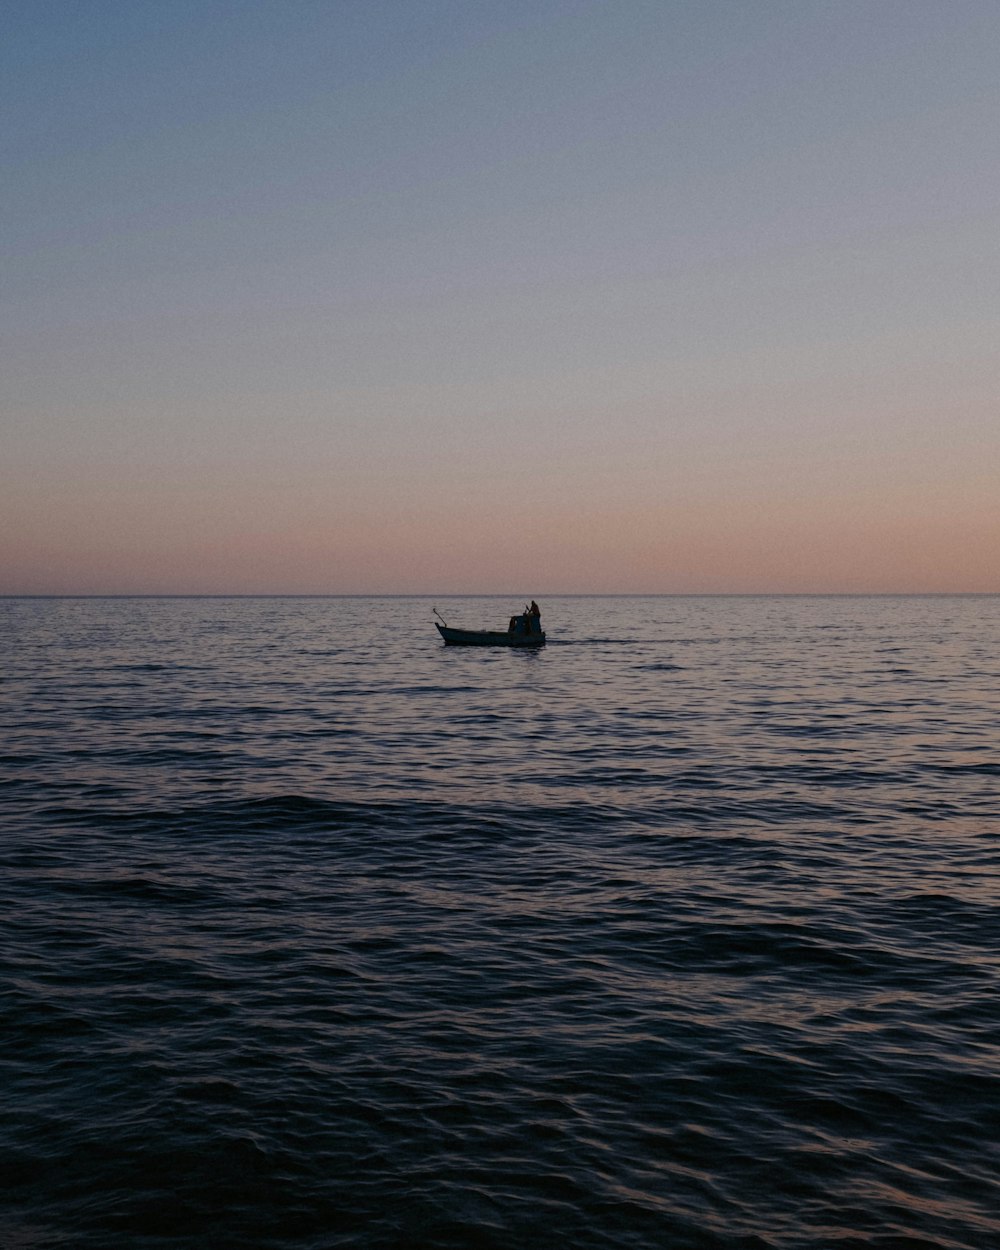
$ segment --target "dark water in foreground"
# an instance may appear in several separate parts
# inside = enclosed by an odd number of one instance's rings
[[[5,1249],[387,1247],[857,1248],[979,1250],[1000,1245],[1000,598],[542,600],[551,645],[539,654],[442,648],[426,600],[0,600],[4,671],[0,692],[2,1044],[0,1243]],[[517,601],[439,601],[452,624],[502,623]]]

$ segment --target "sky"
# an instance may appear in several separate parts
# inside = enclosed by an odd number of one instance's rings
[[[3,168],[0,190],[0,594],[253,593],[893,593],[1000,591],[1000,11],[996,0],[8,0],[0,56]]]

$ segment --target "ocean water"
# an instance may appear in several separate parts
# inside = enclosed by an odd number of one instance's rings
[[[539,653],[442,647],[426,599],[29,599],[0,601],[0,700],[1,1244],[4,1250],[434,1248],[989,1250],[1000,1233],[1000,598],[540,598],[550,645]],[[438,600],[451,624],[501,627],[519,600]]]

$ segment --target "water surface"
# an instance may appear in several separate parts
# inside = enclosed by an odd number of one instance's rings
[[[5,1116],[0,1124],[0,1244],[13,1250],[125,1248],[527,1247],[974,1249],[1000,1244],[1000,889],[1000,601],[998,597],[541,599],[550,644],[540,652],[443,648],[426,599],[0,600],[4,653],[0,749],[4,833],[0,845]],[[438,600],[450,624],[501,628],[517,600]]]

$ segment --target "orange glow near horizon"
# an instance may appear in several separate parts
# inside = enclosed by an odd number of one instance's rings
[[[457,517],[446,499],[429,505],[398,498],[385,506],[352,498],[325,509],[315,500],[242,496],[235,488],[210,497],[133,487],[84,502],[64,500],[61,510],[40,496],[22,534],[8,528],[0,536],[0,564],[6,570],[2,593],[487,593],[530,587],[542,593],[918,593],[995,591],[1000,519],[987,498],[971,499],[962,508],[921,510],[919,499],[812,498],[685,498],[670,504],[618,501],[579,507],[571,500],[488,499]]]

